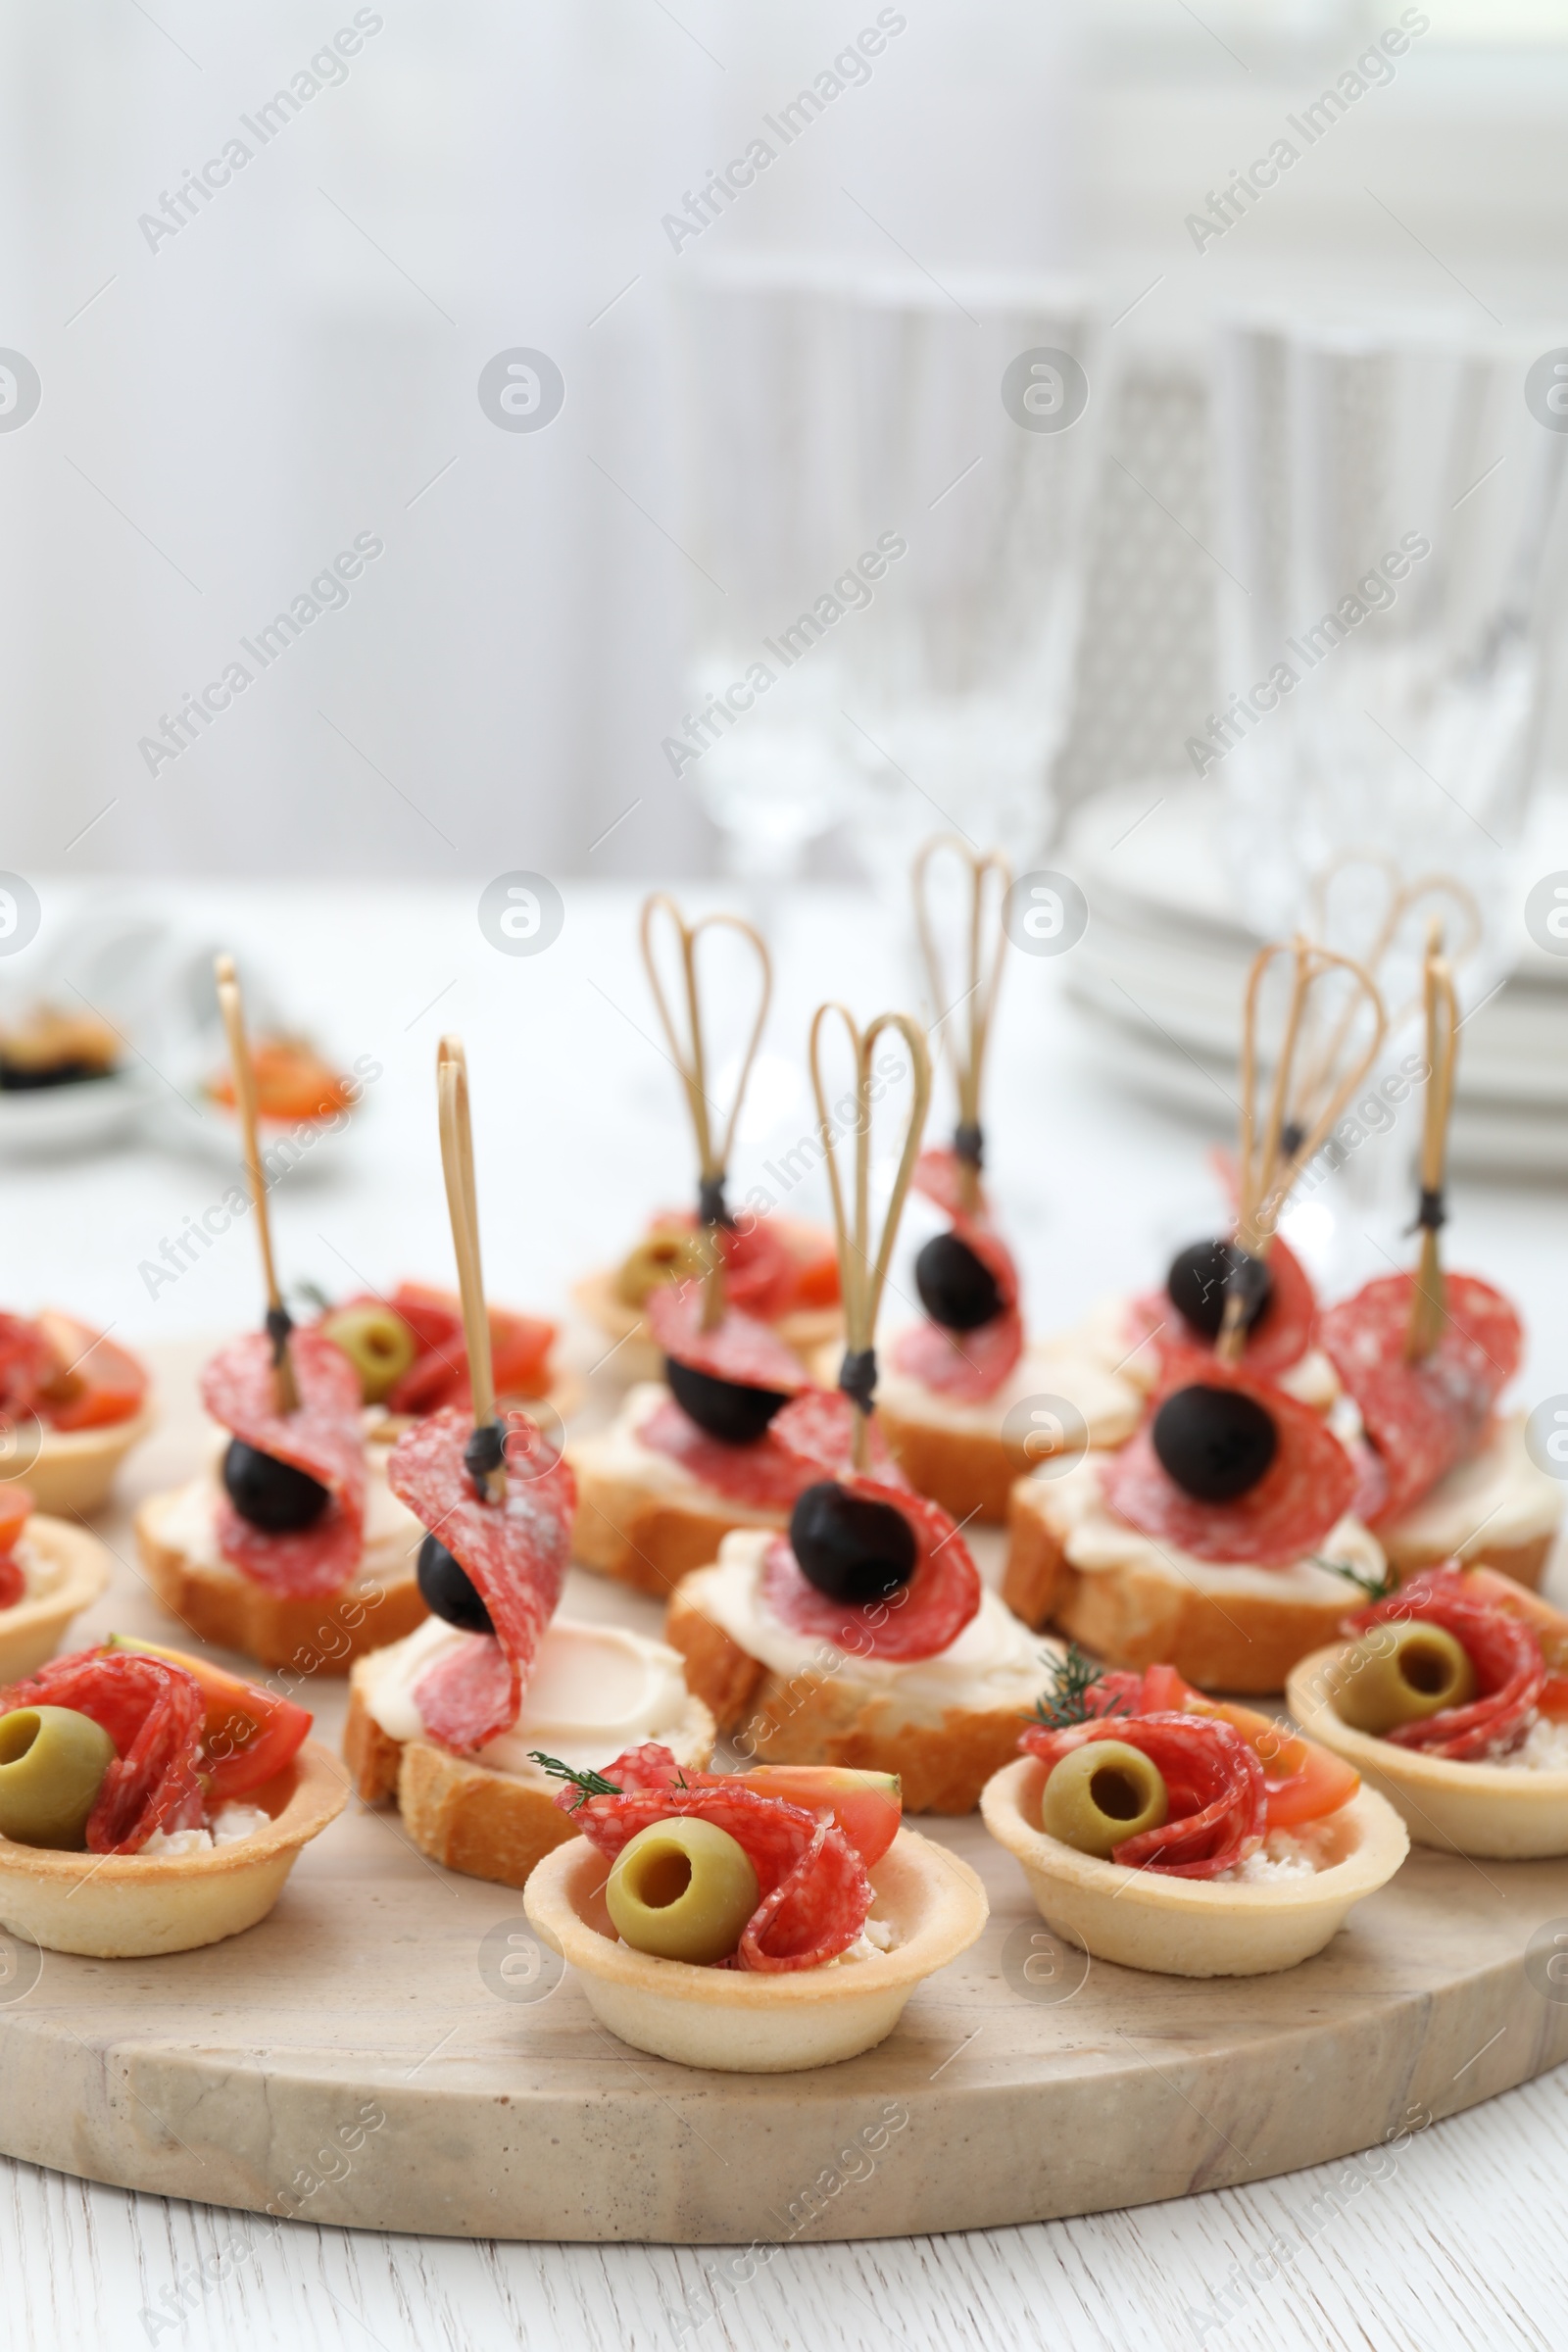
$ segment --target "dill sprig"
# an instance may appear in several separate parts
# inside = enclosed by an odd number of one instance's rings
[[[1056,1731],[1094,1719],[1102,1713],[1126,1712],[1118,1698],[1105,1710],[1091,1703],[1091,1695],[1102,1680],[1104,1670],[1072,1642],[1063,1657],[1052,1663],[1050,1690],[1035,1702],[1034,1715],[1048,1730]]]
[[[549,1776],[561,1779],[573,1787],[578,1791],[574,1811],[591,1796],[617,1795],[623,1792],[620,1787],[594,1770],[578,1770],[541,1751],[530,1751],[530,1758]]]
[[[1390,1568],[1381,1579],[1376,1579],[1364,1573],[1351,1562],[1314,1553],[1309,1556],[1312,1563],[1342,1576],[1359,1588],[1373,1603],[1388,1597],[1396,1590],[1396,1582]]]

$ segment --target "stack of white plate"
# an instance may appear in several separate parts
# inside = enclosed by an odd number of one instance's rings
[[[1261,941],[1240,905],[1220,846],[1223,801],[1216,787],[1188,778],[1154,779],[1111,787],[1082,806],[1070,825],[1057,861],[1080,885],[1090,906],[1090,928],[1068,958],[1067,992],[1094,1037],[1097,1061],[1137,1091],[1200,1116],[1221,1132],[1233,1132],[1241,1005],[1248,967]],[[1516,894],[1517,959],[1504,984],[1464,1022],[1450,1148],[1453,1163],[1495,1174],[1568,1175],[1568,961],[1540,951],[1524,928],[1523,907],[1529,889],[1542,875],[1568,868],[1568,786],[1557,783],[1542,791],[1519,861]]]

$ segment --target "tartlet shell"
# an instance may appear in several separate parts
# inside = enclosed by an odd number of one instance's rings
[[[71,1619],[94,1603],[109,1586],[111,1559],[106,1547],[87,1531],[36,1511],[26,1520],[25,1539],[40,1551],[48,1553],[66,1573],[52,1592],[22,1600],[0,1614],[0,1687],[28,1677],[58,1652]]]
[[[996,1775],[981,1795],[981,1811],[988,1831],[1020,1862],[1046,1925],[1097,1958],[1152,1973],[1189,1977],[1249,1976],[1287,1970],[1321,1950],[1343,1924],[1352,1905],[1391,1880],[1408,1851],[1408,1839],[1397,1812],[1377,1793],[1364,1788],[1335,1816],[1345,1850],[1335,1864],[1306,1880],[1219,1885],[1138,1872],[1080,1853],[1038,1828],[1046,1769],[1041,1759],[1025,1756]]]
[[[1438,1758],[1393,1744],[1343,1723],[1327,1694],[1331,1672],[1348,1644],[1337,1643],[1303,1659],[1289,1678],[1288,1709],[1304,1734],[1351,1763],[1402,1817],[1415,1843],[1479,1858],[1541,1859],[1568,1854],[1568,1772],[1540,1772]]]
[[[0,1924],[47,1950],[107,1959],[156,1956],[210,1945],[252,1927],[272,1909],[301,1848],[333,1822],[348,1798],[344,1771],[324,1746],[308,1740],[284,1775],[242,1800],[272,1813],[271,1827],[248,1838],[193,1854],[103,1856],[29,1848],[0,1838]]]
[[[29,1467],[15,1474],[32,1494],[36,1508],[44,1513],[89,1515],[105,1503],[122,1460],[153,1428],[158,1418],[157,1402],[150,1394],[138,1412],[125,1420],[74,1432],[45,1428],[38,1455]]]
[[[891,2034],[917,1984],[978,1940],[990,1914],[981,1881],[960,1857],[903,1827],[886,1856],[871,1871],[874,1916],[898,1927],[900,1943],[873,1960],[776,1975],[699,1967],[652,1958],[617,1942],[601,1899],[608,1869],[604,1856],[583,1838],[558,1848],[536,1868],[524,1893],[526,1914],[544,1940],[577,1970],[589,2005],[602,2023],[631,2046],[688,2066],[728,2072],[782,2073],[841,2062],[873,2047]]]

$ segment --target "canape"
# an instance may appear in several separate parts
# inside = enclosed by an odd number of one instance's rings
[[[1270,1973],[1294,1966],[1325,1947],[1355,1903],[1387,1883],[1404,1858],[1409,1843],[1396,1812],[1329,1752],[1246,1708],[1207,1703],[1166,1665],[1139,1675],[1100,1672],[1074,1650],[1038,1721],[1021,1736],[1022,1756],[994,1776],[980,1799],[987,1830],[1019,1861],[1047,1926],[1098,1958],[1154,1973],[1199,1977]]]
[[[181,1652],[115,1644],[56,1660],[0,1692],[0,1920],[43,1948],[100,1958],[143,1957],[204,1946],[244,1931],[270,1912],[301,1847],[327,1827],[346,1802],[346,1781],[327,1753],[308,1740],[308,1712]]]
[[[75,1318],[48,1309],[33,1319],[0,1314],[0,1367],[8,1418],[16,1427],[17,1473],[24,1477],[38,1510],[88,1515],[103,1505],[122,1460],[152,1428],[155,1418],[147,1369],[129,1351]]]
[[[918,1984],[976,1941],[989,1912],[979,1879],[959,1858],[900,1826],[897,1785],[856,1774],[682,1774],[667,1749],[650,1745],[618,1758],[605,1775],[584,1776],[560,1798],[579,1836],[548,1856],[529,1880],[524,1906],[537,1932],[573,1969],[600,2023],[634,2047],[688,2066],[726,2072],[780,2073],[842,2062],[887,2038]]]
[[[1351,1638],[1300,1661],[1290,1679],[1287,1703],[1306,1733],[1347,1760],[1398,1810],[1415,1842],[1483,1858],[1519,1859],[1568,1855],[1568,1618],[1497,1571],[1455,1566],[1419,1572],[1390,1596],[1346,1620]]]
[[[0,1685],[21,1681],[55,1654],[73,1619],[101,1596],[110,1580],[110,1554],[85,1529],[34,1511],[31,1491],[12,1482],[0,1487]]]

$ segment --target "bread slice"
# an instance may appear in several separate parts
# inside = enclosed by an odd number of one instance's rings
[[[787,1525],[787,1514],[736,1502],[697,1480],[682,1464],[638,1443],[635,1432],[669,1393],[661,1385],[646,1383],[632,1388],[609,1430],[571,1443],[565,1451],[578,1483],[573,1541],[574,1560],[663,1601],[688,1572],[714,1559],[724,1534],[743,1526],[779,1531]]]
[[[1003,1596],[1012,1610],[1032,1627],[1051,1624],[1111,1666],[1138,1670],[1163,1661],[1200,1689],[1254,1694],[1280,1691],[1294,1663],[1335,1637],[1343,1618],[1365,1598],[1356,1582],[1309,1559],[1279,1569],[1211,1564],[1151,1540],[1114,1518],[1101,1500],[1100,1478],[1106,1456],[1092,1454],[1056,1478],[1039,1475],[1018,1481],[1012,1492]],[[1361,1523],[1347,1517],[1325,1540],[1323,1557],[1347,1557],[1361,1575],[1377,1581],[1385,1570],[1381,1547]]]
[[[355,1670],[342,1747],[357,1791],[368,1804],[395,1800],[413,1843],[432,1860],[463,1874],[520,1888],[544,1855],[575,1835],[569,1819],[554,1802],[560,1786],[502,1773],[421,1737],[402,1743],[386,1734],[372,1716],[364,1694],[362,1667]],[[663,1738],[681,1765],[706,1770],[711,1759],[716,1727],[710,1709],[694,1695],[679,1726]]]
[[[1015,1756],[1032,1691],[1011,1702],[982,1706],[912,1703],[894,1676],[876,1680],[858,1673],[855,1657],[814,1644],[815,1663],[784,1675],[750,1653],[712,1614],[721,1562],[688,1577],[669,1602],[663,1638],[684,1656],[687,1685],[707,1702],[719,1728],[751,1762],[837,1765],[900,1775],[906,1813],[964,1814],[974,1809],[987,1779]],[[1033,1644],[1040,1661],[1038,1689],[1045,1688],[1055,1643]]]
[[[1474,1454],[1452,1470],[1397,1520],[1378,1532],[1389,1560],[1400,1580],[1456,1555],[1468,1564],[1491,1567],[1537,1591],[1561,1524],[1563,1487],[1536,1465],[1525,1445],[1525,1415],[1498,1417]]]
[[[401,1536],[368,1544],[356,1577],[339,1592],[325,1597],[303,1598],[273,1592],[221,1560],[195,1559],[168,1534],[171,1516],[184,1489],[150,1496],[134,1516],[137,1552],[156,1595],[188,1631],[217,1645],[237,1650],[269,1667],[291,1667],[303,1675],[345,1676],[356,1657],[405,1637],[428,1615],[415,1574],[416,1547]]]
[[[959,1522],[1005,1523],[1011,1487],[1050,1451],[1084,1444],[1100,1447],[1116,1446],[1132,1435],[1142,1417],[1143,1397],[1138,1388],[1065,1343],[1032,1344],[993,1397],[961,1403],[896,1370],[887,1350],[876,1391],[878,1417],[890,1447],[916,1491],[935,1499]],[[818,1354],[816,1375],[831,1386],[838,1371]],[[1078,1416],[1076,1423],[1058,1408],[1064,1403]]]

